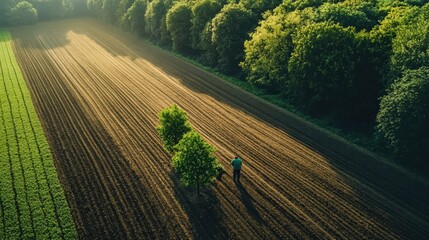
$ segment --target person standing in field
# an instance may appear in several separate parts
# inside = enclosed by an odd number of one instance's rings
[[[242,160],[237,156],[231,161],[231,165],[233,166],[233,178],[234,182],[236,182],[240,183],[240,177],[242,165]]]

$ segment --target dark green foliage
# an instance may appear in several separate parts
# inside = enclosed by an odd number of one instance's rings
[[[248,37],[249,32],[255,27],[257,19],[255,15],[250,11],[246,9],[241,5],[237,4],[229,4],[224,6],[219,14],[218,13],[212,21],[212,44],[219,56],[218,67],[222,72],[229,73],[236,73],[240,62],[243,58],[244,42]]]
[[[116,23],[121,19],[118,19],[116,13],[118,9],[119,3],[120,0],[88,0],[88,8],[90,13],[96,16],[101,18],[106,21],[110,23]]]
[[[217,167],[219,166],[219,163],[213,154],[215,150],[211,145],[204,141],[204,140],[199,134],[194,131],[187,132],[176,146],[177,150],[172,159],[173,166],[180,174],[181,181],[187,186],[196,186],[199,192],[200,187],[208,184],[214,180],[218,173]]]
[[[343,26],[347,27],[352,26],[359,30],[363,29],[370,30],[378,23],[379,19],[379,15],[376,8],[375,4],[370,2],[361,1],[356,3],[344,2],[338,4],[326,3],[321,6],[318,10],[319,14],[318,21],[332,21],[338,23]]]
[[[191,30],[192,22],[191,24],[192,13],[191,6],[183,2],[177,2],[173,7],[168,10],[166,18],[167,29],[170,33],[172,38],[173,50],[184,53],[188,52],[191,48]]]
[[[304,11],[297,11],[287,14],[276,14],[268,16],[252,34],[251,39],[245,42],[245,58],[241,65],[247,74],[247,80],[254,85],[264,88],[272,92],[281,92],[288,77],[288,62],[294,47],[292,39],[298,29],[305,24],[302,15],[308,16],[312,14],[311,9]]]
[[[22,1],[18,3],[17,2],[16,6],[11,9],[9,13],[8,18],[9,25],[14,26],[22,25],[31,24],[37,23],[38,19],[38,15],[36,10],[31,3],[24,1]]]
[[[208,22],[204,28],[201,34],[200,47],[203,52],[201,56],[201,60],[203,63],[212,67],[216,67],[217,66],[219,57],[217,52],[213,44],[212,39],[212,23]]]
[[[139,35],[143,35],[145,31],[145,26],[144,15],[146,11],[147,7],[147,1],[145,0],[136,0],[128,10],[121,20],[121,26],[126,29]]]
[[[119,19],[120,23],[121,24],[122,24],[122,20],[124,16],[127,12],[130,7],[132,6],[135,1],[136,0],[120,0],[119,3],[118,7],[116,11],[116,18]]]
[[[35,0],[29,0],[29,2],[33,4],[34,8],[36,8],[38,12],[39,19],[42,21],[43,20],[50,20],[59,19],[67,17],[71,15],[73,11],[73,5],[72,0],[49,0],[45,1]]]
[[[409,70],[405,72],[403,77],[399,79],[392,85],[391,90],[381,101],[380,111],[377,117],[377,130],[401,162],[421,167],[429,167],[429,84],[429,68],[425,67],[417,70]]]
[[[413,23],[401,25],[398,29],[398,33],[393,40],[392,45],[392,54],[390,64],[390,68],[392,72],[390,76],[393,79],[400,76],[402,71],[409,69],[417,69],[424,66],[429,66],[429,4],[428,7],[422,9],[422,11]]]
[[[354,32],[353,28],[344,28],[335,23],[323,22],[306,26],[299,32],[294,40],[295,47],[289,62],[288,68],[290,77],[287,83],[287,93],[295,102],[306,107],[313,112],[327,114],[331,114],[335,117],[340,119],[344,118],[355,117],[356,110],[360,108],[362,95],[367,95],[365,84],[360,83],[366,80],[359,77],[359,60],[363,52],[359,45]],[[374,96],[367,96],[373,99]]]
[[[334,3],[339,1],[334,1],[314,0],[296,0],[298,1],[290,0],[284,0],[275,10],[276,13],[281,14],[279,13],[286,14],[292,12],[296,10],[303,10],[307,8],[316,8],[320,6],[324,3]]]
[[[12,0],[0,0],[0,27],[6,26],[8,22],[7,16],[8,16],[10,10],[14,5],[14,1]]]
[[[257,15],[259,15],[263,13],[268,10],[271,10],[275,8],[280,4],[282,3],[282,0],[240,0],[240,2],[246,9],[250,9],[251,11]]]
[[[203,50],[201,40],[204,30],[208,23],[210,23],[217,13],[221,10],[222,7],[217,0],[202,0],[196,2],[192,8],[192,48],[196,50]],[[210,36],[209,42],[211,42],[211,31]]]
[[[355,72],[353,61],[355,57],[354,38],[354,34],[351,29],[347,29],[332,23],[324,22],[307,26],[300,31],[294,40],[295,46],[293,53],[289,62],[289,70],[290,78],[287,85],[287,89],[288,95],[294,99],[297,103],[304,105],[312,109],[317,109],[322,107],[326,109],[335,104],[337,99],[332,99],[332,97],[343,97],[344,89],[349,87],[351,78]]]
[[[158,125],[157,130],[163,141],[165,149],[172,154],[174,151],[174,146],[178,143],[185,133],[189,132],[191,129],[188,119],[185,112],[176,105],[174,104],[168,108],[165,108],[161,111],[159,116],[160,122],[159,127]]]
[[[171,41],[171,36],[167,30],[166,21],[166,15],[170,7],[172,6],[173,2],[172,0],[153,0],[148,4],[147,9],[145,15],[145,25],[146,31],[151,39],[157,42],[162,45],[169,44]]]

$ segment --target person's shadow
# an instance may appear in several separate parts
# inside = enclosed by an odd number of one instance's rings
[[[246,208],[248,213],[259,223],[262,223],[263,221],[263,220],[260,215],[256,208],[254,207],[251,195],[248,192],[244,186],[240,183],[235,182],[237,183],[235,183],[240,192],[240,196],[243,203]]]

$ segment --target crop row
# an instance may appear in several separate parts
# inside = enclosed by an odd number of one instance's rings
[[[72,239],[77,237],[76,231],[64,193],[59,181],[50,150],[39,120],[31,100],[30,94],[26,86],[21,72],[14,55],[9,32],[0,30],[0,146],[0,239]]]

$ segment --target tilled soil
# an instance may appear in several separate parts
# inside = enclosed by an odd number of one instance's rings
[[[318,238],[423,239],[429,236],[429,183],[387,163],[379,157],[348,144],[287,112],[258,99],[210,74],[112,27],[91,19],[76,19],[13,29],[15,51],[52,148],[57,168],[81,238],[90,239],[182,239],[186,238],[207,239],[309,239]],[[158,112],[174,102],[186,111],[192,125],[206,140],[217,148],[216,156],[228,170],[221,181],[216,181],[198,198],[195,192],[182,186],[170,166],[170,157],[163,148],[155,128],[158,123]],[[244,161],[241,184],[233,183],[229,163],[233,155],[240,155]]]

